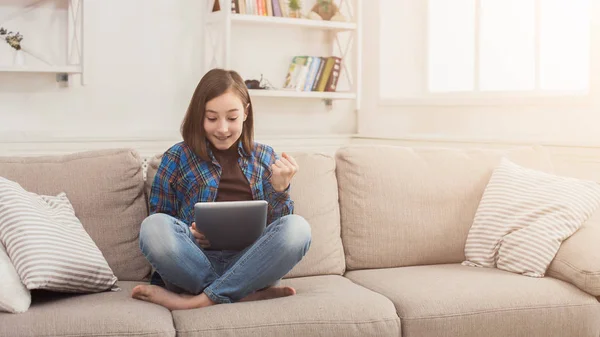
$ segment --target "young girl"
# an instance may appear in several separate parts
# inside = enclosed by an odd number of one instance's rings
[[[236,72],[213,68],[202,78],[195,91],[181,127],[183,141],[173,146],[165,152],[153,182],[149,202],[151,215],[142,222],[140,234],[140,249],[159,275],[153,274],[151,285],[138,285],[133,289],[132,297],[164,306],[171,310],[197,308],[223,303],[264,299],[294,295],[296,291],[290,287],[276,287],[276,283],[300,261],[309,249],[311,241],[311,228],[304,218],[293,214],[294,204],[289,195],[290,181],[299,168],[294,158],[284,152],[279,160],[271,147],[253,142],[253,109],[248,91],[242,78]],[[268,204],[268,226],[256,242],[242,251],[210,251],[210,243],[193,223],[194,203],[232,200],[266,200]]]

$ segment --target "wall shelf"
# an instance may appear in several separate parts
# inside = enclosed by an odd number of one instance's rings
[[[82,74],[82,66],[0,66],[0,72],[20,72],[43,73],[70,74]]]
[[[69,75],[81,75],[81,84],[85,85],[84,72],[84,66],[83,47],[84,41],[83,36],[84,4],[84,0],[61,0],[61,5],[54,4],[58,8],[64,8],[67,14],[66,21],[66,31],[64,32],[67,37],[67,43],[66,47],[67,51],[66,59],[56,64],[47,60],[48,55],[35,54],[27,50],[23,46],[23,52],[31,54],[40,61],[33,65],[14,65],[0,66],[0,72],[9,73],[55,73],[57,82],[69,82]],[[0,24],[4,24],[40,7],[44,3],[53,1],[47,0],[38,0],[24,4],[19,8],[13,12],[0,18]],[[23,3],[16,0],[15,5]]]
[[[271,97],[294,98],[301,98],[324,99],[346,99],[351,100],[356,98],[356,94],[349,92],[326,92],[304,91],[281,90],[257,89],[249,90],[251,97]]]
[[[244,14],[239,14],[231,13],[231,23],[242,23],[260,25],[273,25],[306,28],[310,28],[324,30],[329,30],[341,32],[342,31],[352,31],[357,29],[357,24],[350,22],[340,22],[330,21],[314,20],[298,18],[290,18],[282,17],[264,16]],[[209,17],[209,22],[216,22],[222,19],[227,14],[219,12],[214,12]]]

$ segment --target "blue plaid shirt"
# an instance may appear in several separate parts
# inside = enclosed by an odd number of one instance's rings
[[[194,205],[198,202],[212,202],[216,199],[221,173],[221,167],[216,160],[209,146],[208,151],[211,161],[206,161],[197,156],[193,150],[182,141],[173,146],[164,153],[153,182],[149,199],[150,214],[157,213],[165,213],[177,218],[190,226],[194,219]],[[289,194],[289,188],[282,192],[276,192],[270,182],[271,166],[277,158],[273,149],[269,146],[254,142],[252,153],[247,153],[239,141],[238,150],[240,155],[238,162],[249,183],[252,194],[254,200],[266,200],[268,204],[268,220],[269,224],[283,216],[293,213],[294,204]]]

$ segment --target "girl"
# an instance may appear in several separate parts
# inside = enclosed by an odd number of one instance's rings
[[[274,285],[305,256],[311,242],[311,228],[304,218],[293,214],[294,204],[289,195],[290,181],[299,168],[294,158],[284,152],[279,160],[270,146],[253,142],[253,109],[247,88],[239,73],[214,68],[202,78],[195,91],[181,127],[183,142],[174,145],[164,153],[153,183],[149,199],[150,215],[142,222],[140,234],[140,249],[156,271],[150,285],[138,285],[133,289],[132,297],[164,306],[171,310],[197,308],[223,303],[264,299],[294,295],[296,289]],[[268,225],[261,237],[243,251],[210,251],[210,243],[193,223],[195,202],[258,200],[268,201]]]

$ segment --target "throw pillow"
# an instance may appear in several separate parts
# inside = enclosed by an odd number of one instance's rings
[[[31,295],[29,291],[22,282],[6,252],[5,248],[0,242],[0,312],[21,313],[27,311],[31,303]]]
[[[600,185],[595,182],[553,175],[519,166],[504,158],[494,171],[487,185],[475,215],[474,221],[468,235],[465,247],[465,258],[464,265],[482,267],[492,267],[533,277],[543,277],[563,241],[574,233],[587,220],[600,204]]]
[[[29,289],[44,289],[53,291],[82,293],[103,291],[109,289],[115,289],[117,280],[99,249],[80,223],[69,200],[64,193],[54,196],[43,196],[26,191],[16,182],[0,177],[0,240],[6,248],[8,254],[23,283]]]

